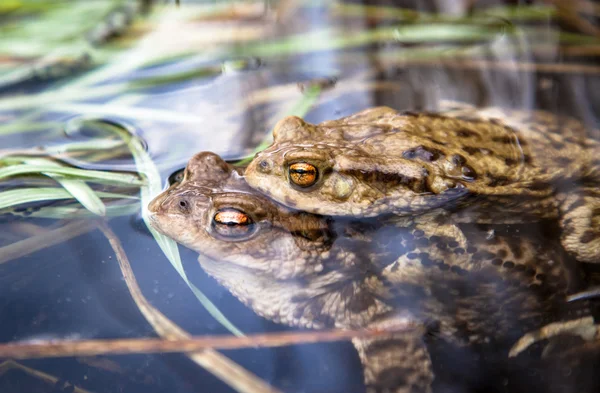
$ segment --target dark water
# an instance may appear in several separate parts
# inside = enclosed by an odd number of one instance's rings
[[[322,78],[334,78],[338,82],[323,91],[317,103],[303,117],[313,123],[345,116],[371,106],[385,105],[398,109],[433,109],[442,98],[525,109],[537,108],[578,118],[590,126],[590,137],[596,138],[600,101],[600,68],[598,64],[598,39],[589,34],[578,40],[560,42],[559,32],[581,34],[581,29],[571,23],[544,18],[528,20],[490,15],[482,25],[493,33],[466,41],[442,39],[452,30],[445,28],[427,43],[422,38],[440,24],[423,22],[423,16],[399,20],[387,9],[373,15],[352,8],[329,8],[320,3],[289,10],[272,5],[240,6],[235,15],[221,12],[212,17],[202,16],[194,4],[182,1],[180,12],[172,6],[155,6],[149,15],[135,14],[138,22],[103,43],[76,53],[78,61],[51,78],[41,73],[15,81],[7,77],[0,88],[0,155],[11,149],[26,149],[90,140],[94,134],[65,134],[63,125],[75,116],[93,115],[134,125],[165,182],[197,151],[212,151],[228,159],[246,156],[261,142],[276,122],[304,97],[296,84]],[[112,250],[102,233],[96,230],[0,263],[0,343],[24,340],[134,338],[156,336],[129,295]],[[0,369],[0,392],[72,392],[73,386],[93,392],[228,392],[234,390],[181,355],[103,356],[104,363],[78,358],[24,360],[21,364],[58,378],[58,383],[45,382],[18,368]],[[583,354],[574,367],[536,362],[535,358],[509,361],[503,353],[470,351],[435,342],[431,347],[437,391],[551,391],[562,392],[597,391],[599,384],[593,369],[598,366],[598,356]],[[349,341],[260,349],[224,351],[229,358],[284,392],[363,392],[361,365]],[[193,335],[230,334],[205,311],[160,251],[137,212],[112,218],[109,224],[123,244],[142,292],[156,308]],[[248,334],[294,330],[258,317],[205,274],[196,261],[197,253],[181,248],[181,258],[188,276],[234,324]],[[58,220],[18,214],[11,208],[0,211],[0,257],[8,254],[11,245],[61,224]],[[130,155],[125,149],[106,158],[93,152],[78,158],[81,168],[135,171]],[[9,71],[43,63],[41,54],[26,56],[25,41],[17,41],[4,47],[0,60]],[[424,12],[440,11],[461,16],[454,1],[395,2],[396,5]],[[0,181],[0,192],[24,187],[53,186],[53,181],[22,178]],[[30,10],[23,13],[0,14],[0,26],[11,26],[39,15]],[[360,34],[397,27],[398,31],[377,40],[359,40]],[[475,11],[502,4],[488,1],[475,4]],[[407,31],[416,24],[422,29],[415,39]],[[151,77],[164,78],[164,82],[142,86]],[[457,30],[475,21],[453,21]],[[25,206],[42,207],[65,205],[46,202]],[[279,42],[294,35],[299,38],[285,45]],[[16,38],[0,34],[0,44]],[[42,42],[39,31],[28,38]],[[118,55],[101,51],[109,45]],[[132,29],[133,38],[127,43],[127,29]],[[163,55],[175,57],[153,64]],[[166,77],[193,72],[174,80]],[[93,59],[89,67],[84,53]],[[585,20],[594,25],[594,16]]]

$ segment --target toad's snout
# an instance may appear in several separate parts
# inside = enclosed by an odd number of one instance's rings
[[[155,197],[148,205],[148,211],[151,213],[158,213],[162,204],[164,201],[166,196],[162,193]]]

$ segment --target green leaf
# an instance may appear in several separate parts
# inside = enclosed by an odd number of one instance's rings
[[[82,181],[78,180],[62,178],[56,175],[47,174],[54,179],[87,209],[91,212],[102,217],[106,215],[106,207],[98,195],[87,184]]]
[[[66,206],[46,206],[37,211],[30,212],[29,217],[56,219],[64,219],[65,217],[74,218],[92,218],[96,216],[88,210],[80,207],[82,205],[74,203]],[[124,216],[129,216],[138,212],[140,207],[138,203],[126,203],[128,204],[108,205],[106,207],[106,212],[105,216],[109,217]]]
[[[18,205],[27,203],[53,200],[72,199],[73,197],[70,193],[63,188],[54,187],[40,187],[38,188],[23,188],[0,192],[0,209],[2,209]],[[97,196],[104,198],[137,199],[137,198],[128,195],[104,192],[97,192]]]
[[[66,178],[63,176],[48,172],[43,172],[43,174],[54,179],[66,190],[86,208],[93,213],[100,216],[105,216],[106,212],[106,207],[95,191],[84,182],[80,180]],[[50,160],[42,158],[32,158],[24,161],[25,164],[34,165],[42,165],[56,168],[60,168],[60,165]]]
[[[24,165],[13,165],[2,168],[0,168],[0,179],[12,176],[18,175],[38,173],[48,173],[71,176],[73,177],[85,179],[89,181],[99,180],[111,182],[118,184],[133,185],[143,185],[144,181],[136,176],[132,175],[110,172],[80,169],[67,167],[57,167],[46,165]]]
[[[159,86],[168,85],[185,82],[191,80],[213,76],[220,75],[222,70],[220,66],[209,66],[175,73],[171,72],[166,75],[159,75],[135,79],[130,82],[130,88],[135,89],[154,88]]]
[[[111,150],[116,149],[125,145],[122,140],[96,139],[90,141],[74,142],[66,144],[51,146],[45,148],[44,151],[45,154],[58,154],[70,152],[83,151],[94,151]]]
[[[507,5],[495,7],[488,7],[474,12],[474,15],[491,16],[501,18],[507,18],[512,20],[529,21],[533,21],[538,20],[545,21],[556,16],[557,14],[555,7],[548,5],[537,4],[539,5],[522,6],[524,5],[514,6],[507,6]]]
[[[142,121],[168,122],[178,124],[203,124],[207,119],[195,115],[182,112],[152,108],[132,107],[127,107],[119,105],[103,104],[76,104],[68,103],[64,104],[49,105],[48,109],[54,111],[80,113],[86,115],[91,115],[102,116],[106,115],[115,116]]]

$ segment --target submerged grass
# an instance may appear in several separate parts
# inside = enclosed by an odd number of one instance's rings
[[[554,7],[547,5],[539,4],[535,4],[524,6],[512,6],[508,5],[488,7],[484,9],[476,9],[468,16],[456,16],[433,13],[404,8],[380,6],[373,6],[354,4],[337,3],[332,6],[335,13],[347,16],[378,18],[389,20],[395,20],[405,22],[419,22],[424,23],[439,22],[462,23],[466,22],[471,23],[486,23],[490,21],[490,17],[495,17],[518,21],[545,21],[550,17],[556,16],[556,11]]]
[[[0,192],[0,209],[2,209],[32,202],[51,201],[74,198],[72,194],[63,188],[58,188],[38,187],[36,188],[22,188]],[[95,191],[96,195],[100,198],[131,199],[136,199],[138,198],[128,195],[98,191]]]
[[[0,209],[7,208],[26,203],[53,200],[66,199],[70,197],[74,198],[93,214],[101,216],[106,215],[106,207],[102,201],[102,196],[107,197],[108,193],[103,193],[93,190],[86,182],[98,182],[102,184],[110,184],[123,186],[139,186],[145,183],[136,175],[111,172],[79,169],[61,165],[57,162],[43,157],[12,156],[8,155],[0,159],[0,165],[6,165],[0,168],[0,180],[11,177],[26,175],[43,175],[53,179],[64,188],[68,195],[62,193],[55,190],[38,188],[30,189],[24,188],[0,192],[0,200],[5,202],[0,204]],[[112,193],[127,199],[128,195]]]
[[[45,207],[37,211],[30,212],[29,217],[52,219],[60,220],[66,217],[73,218],[93,218],[97,216],[88,209],[84,209],[76,204],[70,204],[65,206],[51,206]],[[139,212],[140,206],[139,201],[135,203],[111,204],[107,204],[104,216],[107,217],[130,216]]]
[[[89,186],[84,181],[76,179],[72,179],[52,172],[45,172],[47,171],[41,173],[56,180],[60,185],[76,199],[87,209],[95,215],[104,216],[106,215],[106,207],[102,201],[101,197]],[[24,164],[34,166],[46,166],[55,168],[60,167],[60,165],[49,160],[41,158],[33,158],[24,160]]]
[[[60,166],[46,163],[42,164],[26,163],[25,164],[8,166],[0,169],[0,179],[12,176],[27,174],[43,173],[44,174],[49,173],[53,175],[66,175],[75,178],[85,179],[90,182],[97,181],[108,182],[120,185],[143,185],[144,181],[137,176],[111,172],[87,170]]]

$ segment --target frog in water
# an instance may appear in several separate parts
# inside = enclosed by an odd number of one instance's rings
[[[466,222],[494,224],[524,223],[549,219],[558,221],[561,228],[561,240],[564,247],[581,261],[600,263],[600,144],[586,137],[584,126],[574,119],[563,119],[541,111],[530,112],[505,110],[493,107],[480,109],[464,104],[450,102],[438,113],[399,112],[385,106],[367,109],[350,116],[314,125],[293,116],[282,119],[273,130],[273,145],[256,155],[245,172],[246,181],[254,188],[285,205],[312,213],[339,216],[367,217],[388,214],[412,216],[437,209],[451,214],[454,223]]]
[[[462,229],[466,236],[466,248],[441,233],[431,237],[415,226],[406,226],[401,217],[391,217],[387,220],[337,220],[288,208],[271,200],[247,185],[240,170],[234,168],[212,153],[200,153],[191,159],[186,168],[183,180],[174,184],[149,204],[149,215],[153,228],[205,256],[198,259],[204,270],[260,316],[292,326],[315,328],[376,328],[413,327],[404,332],[394,332],[384,336],[353,340],[364,369],[364,378],[368,392],[430,392],[434,376],[432,361],[426,343],[428,337],[433,336],[453,345],[463,346],[506,340],[511,343],[525,331],[552,321],[562,307],[565,294],[577,289],[579,282],[577,264],[561,253],[561,249],[521,236],[499,233],[493,236],[469,225]]]

